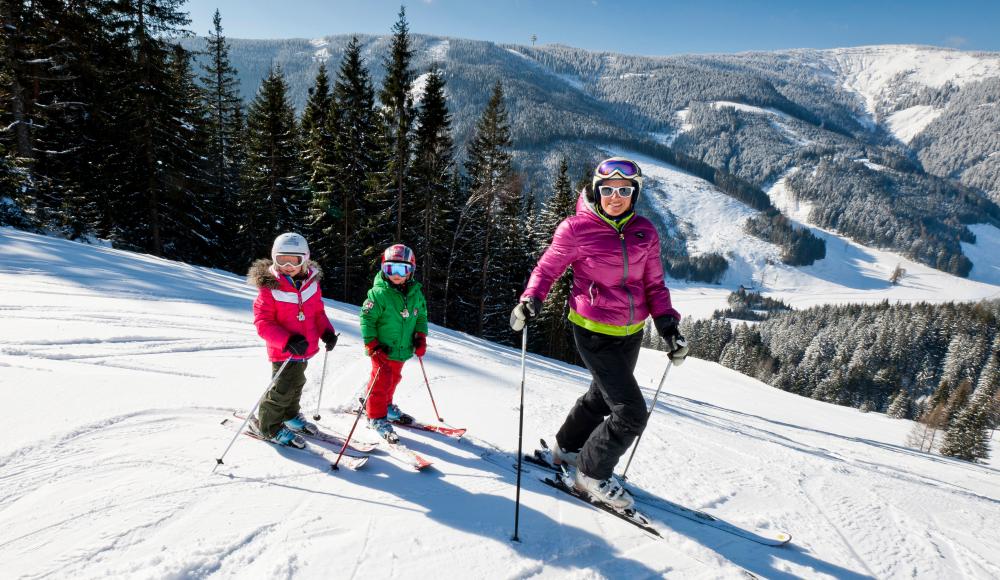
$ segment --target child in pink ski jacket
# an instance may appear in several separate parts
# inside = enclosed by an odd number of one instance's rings
[[[325,311],[319,281],[322,275],[321,268],[310,262],[308,244],[300,234],[286,233],[277,237],[272,247],[272,260],[261,259],[255,262],[248,273],[248,282],[258,288],[258,295],[253,305],[254,323],[260,336],[265,340],[269,359],[272,363],[272,378],[289,361],[272,387],[265,396],[251,425],[258,435],[279,444],[303,447],[305,442],[295,432],[316,433],[316,427],[301,415],[299,402],[304,384],[307,361],[319,351],[319,340],[323,341],[327,351],[332,350],[337,342],[337,334]]]

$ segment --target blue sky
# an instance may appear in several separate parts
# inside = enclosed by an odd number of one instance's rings
[[[557,43],[593,50],[650,55],[855,46],[873,44],[922,44],[974,50],[1000,51],[1000,0],[961,0],[939,1],[917,0],[706,0],[700,1],[644,0],[356,0],[190,0],[186,6],[191,14],[190,30],[202,36],[210,29],[212,16],[217,7],[221,12],[225,36],[237,38],[307,38],[346,33],[388,34],[401,4],[405,5],[412,32],[529,45],[532,33],[538,36],[538,44]]]

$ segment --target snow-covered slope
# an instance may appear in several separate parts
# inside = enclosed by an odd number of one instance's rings
[[[708,182],[658,160],[633,153],[608,149],[608,153],[625,154],[639,161],[648,180],[644,194],[656,211],[673,213],[693,235],[687,240],[691,255],[713,252],[725,254],[730,266],[720,286],[676,281],[669,283],[683,315],[704,318],[710,316],[714,310],[725,308],[728,293],[741,285],[762,290],[766,295],[782,299],[794,307],[801,308],[830,303],[873,303],[885,300],[911,302],[973,301],[1000,296],[1000,270],[995,266],[1000,234],[995,227],[984,225],[972,226],[978,238],[976,244],[963,244],[963,252],[976,264],[969,278],[961,278],[931,268],[894,253],[864,246],[837,234],[811,225],[807,218],[810,207],[793,199],[785,189],[783,178],[768,190],[773,204],[787,216],[826,241],[826,257],[809,267],[792,267],[780,262],[781,248],[745,233],[743,224],[755,211],[723,193]],[[898,265],[907,271],[900,284],[894,285],[888,280]]]
[[[1000,56],[988,53],[973,53],[936,47],[908,45],[879,45],[812,51],[821,55],[822,60],[839,79],[845,88],[859,94],[864,100],[869,112],[873,112],[903,84],[909,84],[938,88],[949,82],[959,86],[989,77],[1000,76]]]
[[[997,577],[1000,571],[994,524],[1000,519],[1000,480],[996,465],[978,466],[915,452],[901,446],[910,423],[796,397],[698,359],[673,370],[629,474],[635,486],[745,525],[788,530],[795,536],[788,548],[765,548],[651,509],[666,539],[655,540],[635,528],[554,492],[537,481],[538,471],[524,473],[519,543],[512,542],[519,372],[517,351],[433,327],[426,362],[438,407],[449,422],[471,428],[462,442],[406,431],[402,437],[435,464],[428,472],[414,473],[378,452],[363,471],[330,474],[321,460],[240,437],[215,475],[210,471],[232,434],[218,423],[232,411],[250,406],[265,385],[269,367],[249,319],[253,293],[237,276],[101,247],[89,246],[0,228],[0,249],[6,258],[0,287],[0,389],[13,416],[0,443],[0,554],[4,577],[254,578],[407,577],[615,577],[737,578],[746,570],[771,578]],[[524,442],[552,436],[569,406],[589,382],[584,370],[538,357],[528,357]],[[328,302],[329,313],[343,337],[330,357],[323,406],[324,421],[344,423],[331,408],[347,404],[366,375],[354,307]],[[429,420],[432,412],[417,366],[407,365],[396,400],[406,409]],[[662,353],[643,351],[636,374],[650,397],[664,364]],[[310,412],[316,403],[319,360],[312,363],[303,403]]]

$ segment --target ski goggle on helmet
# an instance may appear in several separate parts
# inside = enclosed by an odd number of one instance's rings
[[[396,244],[386,249],[383,254],[381,268],[382,272],[387,276],[409,276],[416,269],[416,260],[414,252],[409,248],[402,244]]]
[[[271,257],[275,265],[279,267],[288,265],[301,266],[307,266],[310,255],[308,244],[303,236],[299,234],[290,232],[279,235],[275,240],[272,246]]]
[[[620,157],[613,157],[603,161],[595,168],[592,180],[592,194],[594,198],[590,202],[595,202],[599,191],[602,196],[610,197],[616,192],[623,197],[628,197],[641,191],[643,176],[638,164],[631,160]],[[601,190],[601,185],[605,180],[626,179],[632,182],[632,189],[620,187],[616,188],[607,188],[606,192]]]

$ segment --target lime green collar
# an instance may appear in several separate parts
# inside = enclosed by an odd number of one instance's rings
[[[620,221],[612,220],[601,212],[596,202],[591,208],[598,217],[611,226],[617,231],[620,232],[624,227],[635,215],[634,209],[629,211],[632,212]]]

